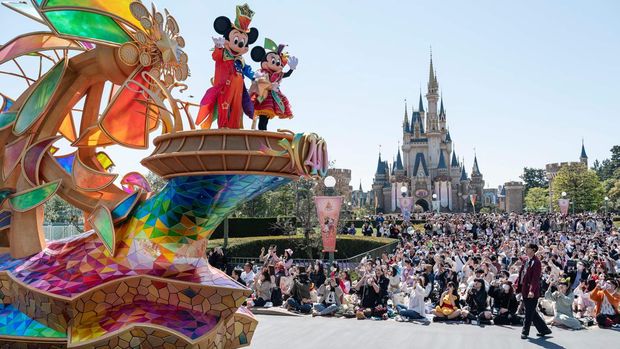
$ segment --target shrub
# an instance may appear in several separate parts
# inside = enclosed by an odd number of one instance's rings
[[[287,248],[293,249],[294,253],[293,257],[303,259],[308,258],[307,254],[301,250],[304,242],[303,236],[298,235],[294,236],[265,236],[245,238],[229,238],[228,243],[227,253],[229,257],[258,257],[262,246],[266,249],[271,245],[277,245],[279,255]],[[385,245],[394,242],[394,239],[371,237],[350,236],[345,235],[337,237],[335,259],[342,259],[350,258],[368,251]],[[209,240],[209,248],[223,245],[223,239]],[[312,248],[312,258],[323,258],[320,248]]]

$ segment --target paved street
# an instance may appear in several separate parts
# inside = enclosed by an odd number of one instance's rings
[[[511,327],[489,326],[482,328],[473,325],[436,323],[426,326],[414,323],[400,323],[393,321],[380,321],[347,319],[300,317],[257,315],[259,323],[250,348],[263,349],[279,348],[284,345],[288,348],[450,348],[456,345],[460,348],[491,348],[495,349],[522,348],[588,348],[592,349],[617,348],[620,342],[620,331],[594,329],[575,331],[552,328],[554,333],[546,340],[535,338],[525,341],[520,339],[520,327]],[[535,337],[536,332],[533,327],[531,333]]]

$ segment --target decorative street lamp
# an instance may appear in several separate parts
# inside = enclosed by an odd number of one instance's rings
[[[436,207],[437,214],[438,212],[439,214],[440,208],[439,200],[437,200],[437,194],[432,194],[433,201],[433,205]]]
[[[605,213],[607,216],[608,212],[608,205],[609,197],[607,196],[604,197],[605,205]]]

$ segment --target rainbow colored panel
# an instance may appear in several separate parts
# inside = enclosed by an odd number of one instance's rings
[[[108,209],[103,206],[98,206],[93,212],[89,219],[95,230],[110,252],[114,254],[115,246],[115,234],[114,227],[111,215]]]
[[[134,192],[138,188],[144,189],[145,191],[150,192],[152,191],[151,187],[148,181],[139,173],[135,172],[131,172],[122,177],[121,184],[126,192]]]
[[[0,230],[2,230],[10,226],[11,221],[11,217],[12,215],[10,211],[3,211],[1,212],[0,213]]]
[[[108,0],[48,0],[44,7],[46,10],[55,7],[78,7],[86,11],[93,10],[100,12],[106,12],[116,16],[124,20],[141,29],[143,28],[138,19],[134,18],[130,11],[130,4],[136,0],[116,0],[112,1]]]
[[[16,195],[8,199],[14,211],[25,212],[34,208],[42,204],[53,196],[58,188],[61,181],[57,179],[57,181],[48,183],[27,191],[15,194]]]
[[[127,217],[131,210],[134,206],[136,202],[139,198],[141,193],[140,191],[136,191],[125,199],[114,208],[111,212],[112,218],[115,222],[123,219]]]
[[[19,162],[24,151],[30,139],[29,137],[23,137],[10,144],[6,145],[4,152],[4,159],[2,168],[4,177],[7,178]]]
[[[26,54],[47,50],[68,48],[69,49],[82,49],[78,44],[73,41],[57,37],[56,35],[49,33],[36,33],[20,37],[19,37],[3,46],[0,50],[0,65],[8,61]]]
[[[54,137],[52,138],[44,139],[33,145],[29,147],[23,157],[22,162],[22,166],[25,175],[29,181],[33,184],[39,184],[39,165],[42,158],[44,154],[51,145],[61,137]]]
[[[0,114],[0,129],[4,128],[12,124],[15,120],[17,116],[17,112],[5,112]]]
[[[11,305],[7,305],[0,303],[0,335],[14,336],[19,337],[53,338],[66,338],[66,334],[55,330],[44,325],[36,321],[31,319],[26,315]]]
[[[26,132],[43,114],[47,108],[50,101],[60,82],[64,72],[66,62],[66,58],[59,62],[41,79],[39,81],[38,85],[26,101],[18,114],[14,125],[13,130],[16,135],[20,135]]]
[[[44,13],[50,22],[59,33],[70,37],[88,41],[92,40],[120,45],[131,40],[130,36],[111,18],[107,16],[95,13],[75,10],[58,10],[56,11],[47,11]]]
[[[3,203],[4,205],[4,202],[10,195],[14,193],[15,192],[11,189],[5,188],[4,189],[0,189],[0,205],[1,207]]]
[[[0,93],[0,97],[2,100],[2,106],[0,109],[0,113],[4,113],[8,111],[12,106],[14,103],[14,101],[6,96]]]
[[[76,153],[72,153],[67,155],[55,157],[56,160],[60,165],[67,173],[71,174],[73,170],[73,164],[75,159]]]
[[[98,161],[101,165],[103,169],[107,171],[111,166],[115,166],[114,162],[111,159],[105,152],[99,152],[95,155]]]

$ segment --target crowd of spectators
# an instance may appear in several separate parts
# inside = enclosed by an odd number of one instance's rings
[[[529,333],[529,325],[533,323],[541,336],[551,332],[548,326],[557,326],[576,330],[595,325],[609,329],[620,329],[620,288],[618,274],[620,270],[620,235],[610,216],[593,214],[568,215],[506,214],[427,214],[423,227],[397,223],[397,219],[380,216],[371,218],[362,228],[362,235],[389,236],[400,241],[394,251],[375,258],[367,257],[354,269],[341,271],[337,262],[331,264],[319,260],[307,267],[296,264],[291,249],[279,254],[276,245],[263,250],[255,264],[247,263],[242,270],[233,271],[233,277],[255,291],[248,301],[250,307],[283,307],[291,311],[316,316],[332,316],[362,319],[389,319],[425,323],[444,321],[485,325],[508,325],[523,326],[522,333],[525,339]]]

